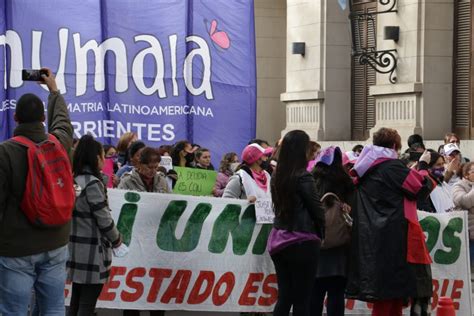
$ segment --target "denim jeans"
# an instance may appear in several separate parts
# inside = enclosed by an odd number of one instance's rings
[[[68,253],[67,246],[65,246],[54,250],[34,255],[22,257],[0,257],[0,316],[27,315],[28,311],[28,307],[31,302],[32,290],[34,288],[36,295],[36,301],[39,312],[43,316],[62,316],[65,314],[64,297],[64,290],[66,278],[66,262],[68,258]]]

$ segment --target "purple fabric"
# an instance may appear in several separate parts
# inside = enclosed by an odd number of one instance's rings
[[[340,148],[336,146],[331,146],[324,149],[320,152],[316,158],[316,160],[315,164],[320,163],[320,162],[324,164],[329,166],[332,165],[336,151],[337,151],[342,155]]]
[[[311,172],[316,164],[316,159],[314,160],[312,160],[308,162],[307,169],[308,172]]]
[[[223,193],[228,182],[229,182],[230,176],[226,173],[219,172],[217,175],[216,182],[214,188],[214,196],[217,197],[222,197]]]
[[[372,167],[377,160],[384,159],[398,159],[398,154],[395,150],[388,148],[372,145],[366,145],[363,149],[353,169],[354,169],[359,177],[363,177],[366,172]]]
[[[306,241],[321,241],[317,234],[302,232],[290,231],[273,228],[269,236],[267,244],[267,248],[270,255],[276,254],[285,248],[295,243]]]
[[[152,148],[186,139],[192,143],[205,144],[212,154],[214,166],[219,163],[218,159],[228,152],[240,152],[256,134],[256,63],[254,19],[254,0],[236,1],[120,0],[116,1],[98,0],[81,1],[79,6],[73,1],[54,1],[55,14],[51,14],[53,1],[14,0],[0,2],[0,34],[7,34],[10,53],[5,47],[0,52],[0,85],[5,88],[0,90],[0,101],[4,101],[0,113],[0,141],[10,138],[16,125],[13,117],[16,101],[25,93],[36,93],[43,101],[48,99],[43,85],[21,81],[22,69],[38,69],[42,66],[49,66],[56,74],[57,84],[69,107],[76,139],[89,133],[101,142],[115,144],[125,131],[137,132],[139,138]]]

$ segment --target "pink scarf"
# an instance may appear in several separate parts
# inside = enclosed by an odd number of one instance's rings
[[[266,174],[264,170],[262,170],[259,172],[257,172],[253,170],[251,170],[253,179],[254,179],[258,187],[259,187],[265,191],[266,193],[268,186]]]

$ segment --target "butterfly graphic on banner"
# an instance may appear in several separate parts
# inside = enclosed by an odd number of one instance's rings
[[[208,26],[208,20],[204,21],[206,25],[206,29],[208,29],[209,35],[214,45],[216,45],[220,48],[225,50],[229,49],[231,45],[231,41],[226,31],[218,30],[218,23],[215,19],[211,21],[210,26]]]

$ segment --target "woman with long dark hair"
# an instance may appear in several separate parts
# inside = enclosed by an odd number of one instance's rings
[[[347,279],[349,244],[347,243],[328,249],[321,249],[317,270],[317,275],[314,284],[311,308],[311,315],[322,315],[325,298],[327,294],[327,316],[340,316],[344,315],[345,303],[345,299],[344,295]],[[346,209],[352,209],[355,191],[355,187],[351,178],[344,168],[342,163],[343,157],[340,148],[331,146],[321,151],[315,161],[315,165],[312,173],[315,179],[317,192],[319,196],[323,196],[328,193],[332,193],[336,195],[339,200]],[[328,201],[330,206],[337,202],[333,199]]]
[[[270,234],[268,242],[268,249],[275,266],[278,283],[278,299],[274,311],[275,316],[288,315],[292,306],[294,316],[305,316],[310,315],[310,298],[317,267],[321,239],[324,238],[324,226],[325,222],[324,213],[316,190],[315,181],[312,175],[306,171],[309,155],[309,137],[304,131],[296,130],[286,134],[281,145],[278,163],[271,182],[271,191],[275,214],[274,226]]]
[[[74,179],[77,186],[77,196],[73,214],[69,248],[70,257],[67,263],[68,269],[68,280],[72,282],[72,292],[69,311],[69,315],[93,315],[96,303],[103,286],[109,277],[112,260],[112,249],[121,246],[121,238],[112,218],[108,204],[106,190],[101,173],[105,158],[102,145],[89,135],[85,135],[80,140],[74,153],[73,166]]]

